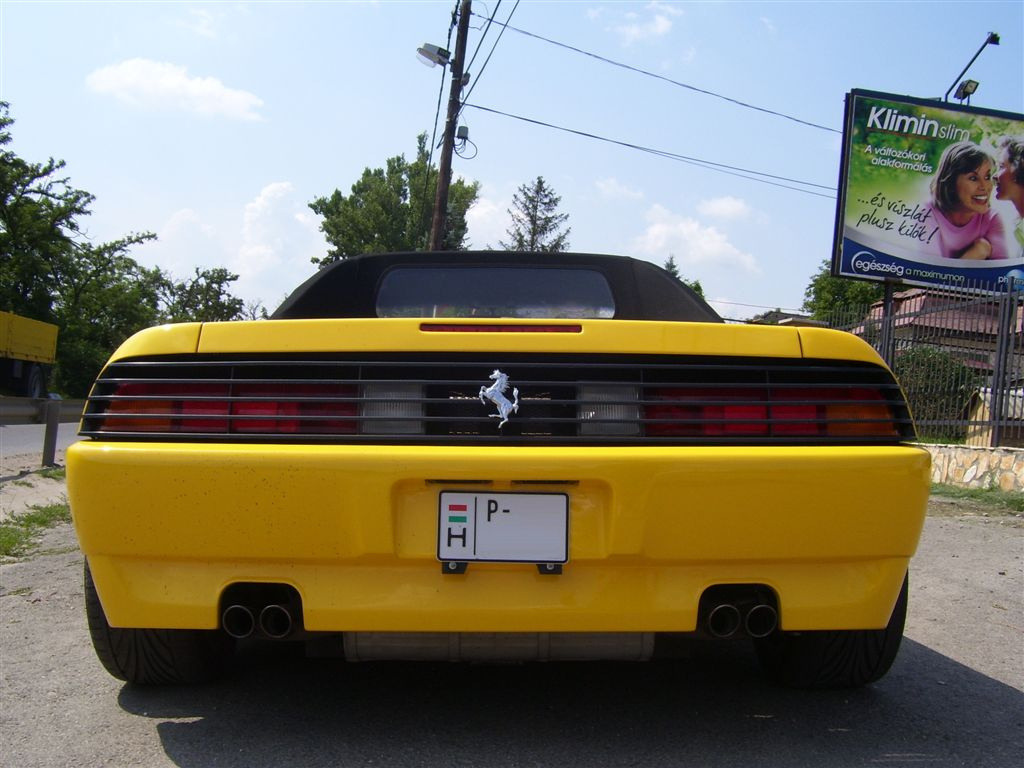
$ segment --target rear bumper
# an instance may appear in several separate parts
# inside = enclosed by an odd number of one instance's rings
[[[79,442],[68,450],[68,490],[76,529],[110,624],[131,627],[216,628],[222,590],[235,582],[280,582],[294,586],[302,598],[304,627],[311,631],[551,632],[693,631],[701,592],[714,584],[753,583],[770,586],[778,596],[783,630],[877,628],[886,625],[922,527],[928,495],[929,454],[914,447],[858,448],[472,448],[396,446],[216,445]],[[471,564],[465,575],[444,575],[436,559],[439,491],[465,488],[566,493],[570,500],[569,560],[561,576],[542,576],[528,564]]]

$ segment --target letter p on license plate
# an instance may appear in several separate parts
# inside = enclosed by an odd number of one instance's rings
[[[489,562],[566,563],[568,559],[568,498],[567,494],[489,493],[443,491],[439,500],[438,559],[442,561],[485,561]]]

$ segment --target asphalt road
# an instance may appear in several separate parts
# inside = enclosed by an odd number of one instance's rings
[[[0,456],[31,454],[36,454],[41,458],[42,454],[45,425],[7,425],[0,427]],[[58,451],[63,450],[77,440],[78,422],[67,422],[59,425],[56,447]]]
[[[874,686],[852,691],[800,692],[773,687],[760,676],[750,649],[742,641],[696,643],[689,658],[666,663],[485,666],[435,664],[349,664],[333,660],[306,660],[290,646],[247,646],[240,651],[226,680],[204,687],[150,689],[126,686],[108,677],[95,658],[86,631],[82,605],[81,559],[69,525],[46,534],[43,553],[25,562],[0,565],[0,764],[14,768],[37,766],[389,766],[793,766],[827,768],[842,766],[1018,766],[1024,749],[1024,533],[1020,520],[961,516],[947,508],[929,519],[913,571],[907,638],[890,674]]]

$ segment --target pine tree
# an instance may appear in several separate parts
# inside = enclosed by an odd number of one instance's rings
[[[512,225],[507,231],[510,242],[500,242],[501,248],[511,251],[562,252],[567,250],[569,246],[568,237],[572,229],[564,226],[568,218],[568,214],[556,212],[562,199],[546,183],[541,175],[531,184],[522,184],[513,198],[513,207],[507,210],[512,219]]]
[[[688,280],[682,277],[680,273],[673,254],[670,254],[663,267],[670,275],[689,287],[700,296],[704,299],[704,294],[702,286],[699,280]]]

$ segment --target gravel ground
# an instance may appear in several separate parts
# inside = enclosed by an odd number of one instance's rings
[[[66,490],[64,481],[46,478],[40,475],[39,458],[38,454],[12,455],[0,453],[0,522],[8,519],[13,515],[21,515],[28,507],[36,505],[42,506],[66,500]],[[64,466],[64,451],[58,451],[55,460],[58,466]]]

